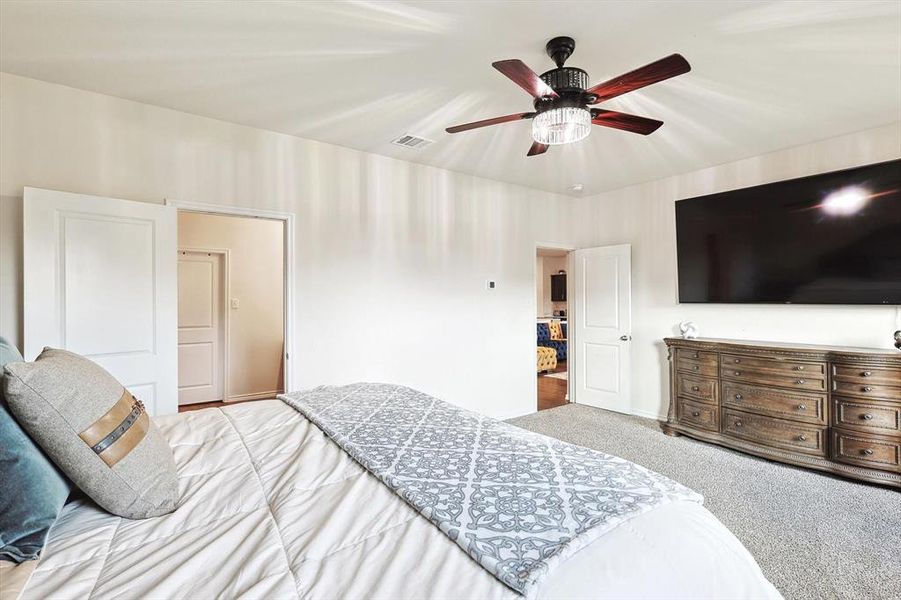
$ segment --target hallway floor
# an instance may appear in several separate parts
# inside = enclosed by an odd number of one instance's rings
[[[537,374],[538,396],[538,404],[537,408],[539,411],[562,406],[568,403],[566,397],[568,380],[551,377],[544,373]],[[567,372],[567,365],[566,361],[559,361],[557,367],[552,371],[555,373]]]

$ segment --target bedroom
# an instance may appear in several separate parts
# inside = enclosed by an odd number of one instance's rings
[[[1,2],[0,13],[0,334],[32,364],[44,345],[61,347],[98,358],[141,340],[174,349],[173,303],[117,284],[117,272],[83,265],[94,279],[60,299],[54,279],[33,266],[38,258],[55,273],[60,233],[29,211],[71,200],[78,213],[125,211],[125,221],[152,219],[161,236],[179,204],[283,217],[288,237],[284,389],[292,393],[365,381],[402,385],[464,409],[567,442],[622,457],[704,495],[704,509],[676,501],[613,529],[551,570],[544,584],[546,597],[579,595],[554,584],[579,586],[580,560],[604,557],[581,595],[749,597],[897,597],[901,494],[892,486],[769,456],[729,450],[705,435],[665,436],[658,422],[668,421],[673,376],[664,338],[681,340],[680,323],[694,321],[704,338],[868,348],[875,362],[898,364],[891,334],[901,328],[900,304],[679,303],[676,205],[684,200],[901,159],[901,14],[896,2],[656,3],[240,3]],[[516,594],[337,445],[341,436],[314,438],[318,426],[281,400],[264,400],[174,416],[174,397],[161,391],[177,382],[176,355],[167,351],[133,379],[108,361],[103,365],[143,403],[171,449],[186,494],[170,515],[130,520],[98,507],[86,481],[62,501],[39,560],[28,560],[22,597],[171,596],[282,597],[289,590],[312,597],[490,597]],[[540,245],[578,250],[630,245],[631,321],[627,336],[619,412],[595,408],[574,390],[579,364],[568,359],[570,404],[536,414],[535,336],[535,253]],[[587,138],[528,157],[532,124],[512,122],[449,135],[446,127],[535,108],[530,97],[491,63],[519,58],[539,75],[555,67],[544,45],[555,36],[571,36],[577,45],[565,65],[587,70],[591,86],[678,52],[692,70],[617,97],[600,107],[664,121],[651,136],[595,125]],[[139,272],[124,261],[141,247],[175,270],[175,237],[138,244],[122,233],[117,251],[92,253],[98,240],[85,228],[82,255],[117,264],[132,278]],[[282,499],[289,521],[307,513],[309,530],[329,525],[321,505],[341,514],[320,536],[308,536],[268,515],[269,495]],[[637,559],[629,528],[659,530],[665,548]],[[395,560],[330,551],[363,537],[398,554]],[[890,378],[873,414],[890,423],[901,383]],[[199,522],[202,504],[216,505],[221,521],[204,521],[195,538],[165,537]],[[829,437],[841,406],[828,389],[821,399],[826,423],[814,428]],[[111,551],[99,539],[121,550],[141,542],[149,548],[129,561],[95,561]],[[676,556],[722,554],[715,542],[733,547],[735,558],[665,564]],[[408,547],[429,548],[416,578],[398,576],[418,558]],[[194,582],[195,565],[214,557],[220,573]],[[375,536],[380,517],[403,531],[403,539]],[[419,149],[390,144],[408,133],[433,142]],[[65,567],[79,554],[91,557],[71,582]],[[60,306],[79,311],[60,337]],[[3,512],[28,508],[10,499],[4,485]],[[354,477],[328,491],[318,485],[353,473]],[[800,362],[839,366],[829,354]],[[867,471],[898,477],[898,467],[890,466]],[[68,308],[76,290],[91,302]],[[215,528],[215,522],[235,524],[231,536]],[[718,357],[734,355],[734,348],[707,349]],[[723,391],[718,372],[704,378]],[[265,434],[267,419],[284,425]],[[300,466],[292,473],[277,456]],[[267,466],[259,480],[252,464]]]

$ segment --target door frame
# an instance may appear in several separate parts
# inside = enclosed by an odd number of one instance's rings
[[[164,204],[175,207],[179,211],[228,216],[238,216],[274,220],[283,222],[283,253],[284,275],[283,294],[284,352],[283,356],[284,366],[284,378],[283,385],[285,393],[293,391],[296,380],[293,365],[297,361],[294,346],[295,338],[294,334],[295,258],[294,214],[246,207],[195,202],[166,198]]]
[[[573,346],[573,328],[569,326],[572,319],[571,301],[569,300],[572,296],[572,279],[569,275],[572,271],[572,252],[577,249],[574,245],[549,242],[535,242],[532,254],[532,299],[533,303],[532,318],[532,327],[535,327],[538,309],[537,296],[535,285],[538,276],[537,265],[537,253],[541,249],[566,251],[567,281],[567,395],[568,403],[577,403],[570,375],[574,359],[570,350]],[[534,405],[537,410],[538,402],[538,389],[537,380],[534,389]],[[535,375],[534,356],[530,368],[533,378]],[[533,328],[533,336],[535,335]]]
[[[223,403],[228,401],[228,382],[230,323],[229,317],[230,279],[229,269],[230,265],[229,248],[208,248],[188,246],[178,246],[177,253],[185,252],[215,254],[220,255],[222,260],[221,285],[222,296],[220,310],[223,329],[223,336],[221,352],[222,368],[221,379]],[[190,406],[190,403],[184,405]]]

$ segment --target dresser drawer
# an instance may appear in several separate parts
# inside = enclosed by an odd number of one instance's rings
[[[718,364],[716,352],[696,351],[683,348],[678,348],[675,352],[676,361],[683,360],[693,361],[702,364],[715,366]]]
[[[721,377],[725,379],[777,387],[816,392],[823,392],[827,391],[826,379],[816,376],[812,378],[805,375],[788,375],[750,370],[741,366],[725,365],[720,368]]]
[[[707,404],[703,404],[686,398],[679,398],[677,406],[677,419],[680,424],[691,427],[712,431],[718,431],[718,407]]]
[[[833,408],[833,425],[884,435],[901,435],[901,406],[897,405],[869,403],[863,400],[848,398],[834,397]]]
[[[750,412],[822,425],[827,425],[826,409],[827,405],[827,397],[825,393],[814,394],[793,392],[779,389],[748,385],[724,381],[722,385],[722,392],[721,401],[722,405]]]
[[[723,354],[721,361],[722,367],[733,367],[748,371],[756,371],[780,374],[786,376],[803,376],[809,379],[814,378],[826,379],[827,363],[808,362],[780,359],[728,354]]]
[[[717,389],[717,381],[714,379],[709,379],[680,374],[676,374],[676,387],[678,395],[691,397],[698,401],[716,404],[718,398]]]
[[[873,398],[882,399],[890,401],[901,401],[901,387],[894,387],[883,385],[873,382],[862,382],[833,379],[833,394],[861,396],[863,398]]]
[[[706,376],[715,377],[717,376],[718,369],[716,364],[708,364],[686,359],[677,359],[677,370]]]
[[[894,369],[843,364],[833,364],[833,375],[835,380],[852,382],[864,385],[877,385],[901,387],[901,369]]]
[[[836,460],[841,462],[895,472],[901,472],[901,441],[875,437],[864,434],[860,434],[840,429],[834,429],[832,441],[832,457]]]
[[[722,430],[725,435],[767,446],[802,452],[825,457],[826,452],[825,433],[827,429],[796,422],[727,409],[723,409]]]

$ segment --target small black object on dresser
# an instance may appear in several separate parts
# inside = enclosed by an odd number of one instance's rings
[[[743,341],[735,340],[666,338],[671,374],[670,408],[664,432],[670,435],[684,435],[778,461],[901,489],[901,355],[892,351],[844,347]]]

